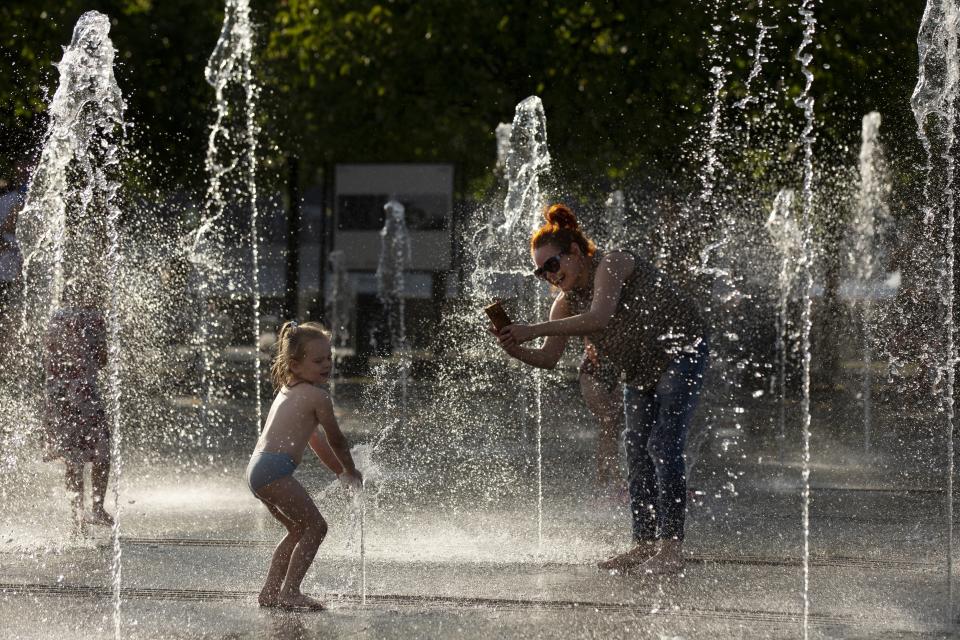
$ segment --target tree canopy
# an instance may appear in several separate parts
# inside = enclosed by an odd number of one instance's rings
[[[731,105],[743,98],[754,62],[759,20],[768,29],[762,42],[761,74],[751,81],[750,90],[793,118],[801,117],[791,102],[804,81],[794,57],[801,35],[796,2],[661,0],[607,2],[576,0],[427,0],[287,0],[276,3],[253,2],[258,29],[258,76],[263,86],[264,155],[298,154],[309,168],[333,162],[440,161],[456,163],[467,183],[479,191],[488,182],[495,156],[494,127],[512,118],[514,105],[530,94],[540,95],[546,107],[550,148],[564,175],[585,186],[659,172],[699,161],[697,150],[713,100],[713,66],[723,68],[724,127],[733,127],[739,115]],[[94,8],[112,16],[118,79],[128,102],[134,141],[150,183],[162,186],[199,184],[213,93],[203,79],[203,67],[219,33],[223,7],[203,0],[7,1],[0,8],[0,89],[7,98],[0,109],[0,129],[6,151],[0,159],[0,173],[6,173],[19,150],[38,144],[46,98],[56,87],[56,63],[80,13]],[[875,109],[884,114],[886,131],[913,132],[908,99],[917,75],[916,34],[923,8],[921,0],[854,1],[816,5],[818,24],[813,56],[819,153],[854,155],[862,114]]]

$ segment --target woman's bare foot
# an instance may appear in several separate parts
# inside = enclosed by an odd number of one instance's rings
[[[598,563],[598,568],[602,570],[613,571],[622,571],[640,564],[646,562],[657,554],[658,549],[656,541],[640,541],[631,549],[626,552],[614,556]]]
[[[656,575],[669,575],[681,573],[684,567],[684,563],[681,544],[678,540],[668,540],[662,542],[659,552],[634,570],[637,574]]]
[[[324,604],[320,601],[300,593],[294,593],[290,594],[280,594],[277,606],[286,609],[295,609],[317,611],[325,609]]]
[[[103,507],[95,504],[92,508],[90,513],[84,515],[84,520],[86,523],[106,526],[114,526],[114,519]]]

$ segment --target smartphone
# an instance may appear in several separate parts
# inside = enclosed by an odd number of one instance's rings
[[[498,331],[510,324],[512,324],[512,322],[499,301],[498,301],[485,307],[484,310]]]

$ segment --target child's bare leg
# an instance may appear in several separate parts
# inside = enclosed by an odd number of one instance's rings
[[[265,583],[258,597],[258,602],[261,606],[270,607],[279,605],[279,595],[283,581],[287,573],[292,553],[302,536],[303,530],[298,524],[286,516],[276,507],[264,501],[264,504],[270,512],[287,530],[287,534],[276,547],[272,557]]]
[[[96,451],[91,466],[92,496],[92,506],[93,522],[99,524],[114,525],[113,519],[105,509],[105,502],[111,465],[109,438],[103,438]]]
[[[286,574],[279,592],[278,602],[279,606],[300,607],[319,609],[323,607],[322,603],[301,593],[300,588],[302,581],[314,558],[327,532],[327,525],[306,490],[293,478],[288,476],[275,481],[259,490],[257,494],[261,500],[278,508],[281,513],[295,523],[302,532],[299,540],[294,547],[289,559]]]
[[[67,491],[71,493],[71,503],[75,528],[79,531],[83,528],[83,507],[84,503],[83,490],[83,462],[65,461],[66,466],[65,477]]]

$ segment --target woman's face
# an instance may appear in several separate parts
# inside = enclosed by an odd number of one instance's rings
[[[558,245],[548,243],[534,250],[533,259],[536,269],[541,270],[543,279],[565,292],[569,291],[577,285],[582,272],[582,253],[577,243],[572,243],[566,251],[562,250]]]

